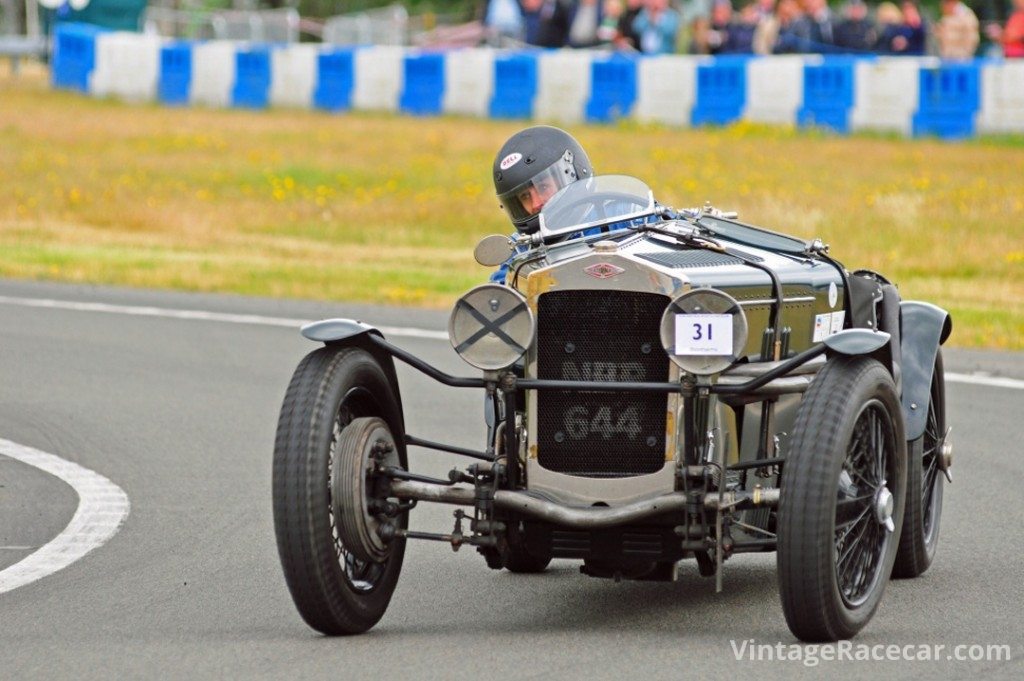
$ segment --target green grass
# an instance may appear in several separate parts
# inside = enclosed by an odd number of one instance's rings
[[[0,276],[291,297],[448,307],[460,293],[489,275],[472,260],[472,247],[485,234],[510,231],[494,197],[488,172],[497,147],[524,123],[449,117],[428,119],[368,114],[333,115],[301,111],[253,112],[124,105],[50,90],[39,73],[15,78],[0,74]],[[724,129],[683,130],[625,122],[614,126],[571,126],[600,172],[622,172],[646,179],[662,202],[682,208],[710,201],[748,221],[807,238],[821,237],[848,268],[875,268],[897,282],[904,297],[927,300],[951,310],[955,318],[954,345],[1024,350],[1024,137],[1001,137],[956,144],[883,135],[840,136],[742,124]]]

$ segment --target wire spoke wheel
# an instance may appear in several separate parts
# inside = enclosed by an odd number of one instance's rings
[[[851,637],[866,625],[878,607],[894,561],[905,505],[907,466],[902,413],[893,378],[881,364],[868,357],[835,357],[821,370],[802,399],[794,429],[794,435],[783,472],[778,519],[778,576],[783,609],[791,631],[803,641],[832,641]]]
[[[855,437],[847,453],[840,476],[836,515],[836,576],[844,602],[853,607],[861,604],[881,575],[879,568],[892,532],[884,524],[891,519],[893,498],[886,485],[894,448],[891,420],[880,401],[874,400],[864,406],[857,419],[854,429]],[[855,522],[845,523],[849,513],[847,507],[852,505],[858,510]],[[851,484],[855,479],[859,484]]]

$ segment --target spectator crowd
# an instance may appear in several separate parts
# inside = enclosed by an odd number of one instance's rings
[[[504,42],[519,42],[541,47],[602,48],[650,54],[685,52],[697,54],[787,54],[798,53],[915,55],[936,54],[944,58],[963,59],[978,55],[1024,57],[1024,0],[1004,0],[1007,6],[999,6],[999,0],[986,0],[981,10],[984,22],[964,0],[939,0],[937,16],[927,17],[916,0],[885,0],[869,8],[864,0],[845,0],[841,7],[832,8],[827,0],[486,0],[482,18],[491,38]]]

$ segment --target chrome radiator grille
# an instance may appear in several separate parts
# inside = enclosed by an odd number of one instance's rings
[[[627,291],[570,290],[549,292],[540,296],[538,303],[538,379],[614,381],[668,381],[669,361],[659,341],[659,323],[669,298],[657,294]],[[663,467],[666,435],[666,395],[662,393],[638,393],[539,391],[537,397],[538,462],[546,469],[576,476],[609,478],[636,476],[655,472]]]

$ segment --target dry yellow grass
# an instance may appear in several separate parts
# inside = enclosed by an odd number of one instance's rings
[[[0,71],[0,276],[444,307],[488,274],[472,261],[471,248],[482,235],[509,230],[494,200],[488,173],[493,154],[504,139],[524,124],[457,118],[419,119],[387,115],[225,111],[125,105],[50,90],[41,74],[27,73],[16,79]],[[600,171],[633,174],[650,182],[661,202],[680,207],[711,201],[749,221],[805,237],[821,236],[849,268],[874,268],[896,280],[905,296],[932,301],[955,313],[954,345],[1024,349],[1024,148],[1018,140],[961,144],[866,137],[842,138],[741,125],[722,130],[685,130],[625,125],[572,127]]]

